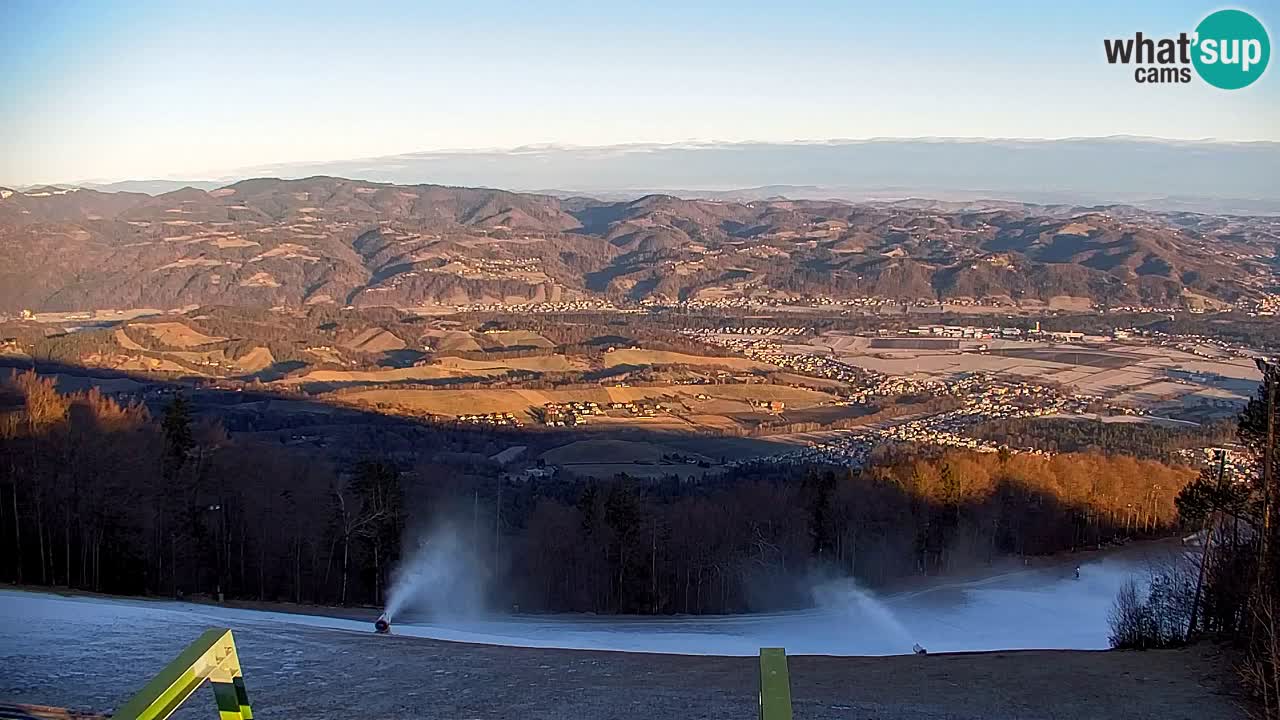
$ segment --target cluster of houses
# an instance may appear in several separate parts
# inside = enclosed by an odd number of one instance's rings
[[[869,404],[875,397],[897,397],[928,394],[939,395],[948,393],[948,386],[941,381],[904,376],[877,375],[846,395],[841,404]]]
[[[904,334],[891,331],[880,331],[880,336],[903,335],[910,337],[938,337],[956,339],[985,340],[999,339],[1008,340],[1051,340],[1061,342],[1076,342],[1090,339],[1100,341],[1108,339],[1101,336],[1091,338],[1081,331],[1049,331],[1041,329],[1038,320],[1033,327],[1025,330],[1017,327],[991,326],[984,327],[969,325],[947,325],[929,324],[907,329]]]
[[[632,416],[639,417],[655,417],[659,414],[667,411],[669,409],[662,403],[645,400],[640,400],[631,402],[613,402],[608,404],[609,410],[614,410],[623,411]]]
[[[921,297],[913,299],[891,298],[880,296],[870,297],[860,296],[848,298],[829,298],[825,297],[808,299],[809,303],[816,306],[834,306],[873,309],[895,306],[907,306],[917,308],[941,308],[946,306],[961,307],[1015,307],[1016,303],[1006,299],[995,297],[982,297],[978,298],[968,297],[935,298]]]
[[[814,306],[826,306],[847,307],[868,308],[873,309],[893,305],[900,305],[901,301],[881,296],[871,297],[861,297],[843,298],[821,297],[813,300]]]
[[[875,374],[827,356],[805,353],[791,353],[783,351],[778,343],[761,337],[745,337],[730,334],[723,328],[715,331],[692,329],[681,331],[686,335],[700,340],[708,344],[728,349],[755,360],[768,363],[801,374],[852,383],[864,383]]]
[[[578,401],[559,403],[545,403],[542,409],[542,420],[547,427],[569,427],[585,424],[591,416],[605,416],[611,411],[625,414],[631,417],[655,417],[669,409],[662,403],[648,400],[635,400],[637,401],[600,403],[592,401]]]
[[[1047,454],[1042,451],[986,441],[970,434],[973,427],[991,420],[1079,414],[1102,402],[1099,396],[1061,393],[1051,388],[1033,384],[1001,381],[979,374],[947,384],[934,381],[916,381],[905,378],[886,378],[875,390],[888,395],[912,394],[926,392],[936,395],[949,395],[962,399],[963,405],[955,410],[845,432],[836,437],[780,454],[740,461],[731,465],[762,463],[787,465],[812,463],[860,466],[866,463],[874,447],[895,444],[925,445],[965,449],[983,453],[1001,452]],[[856,394],[866,399],[872,392],[865,390]]]
[[[1263,316],[1268,317],[1280,314],[1280,293],[1265,293],[1261,297],[1251,300],[1242,302],[1238,308],[1254,317]]]
[[[692,299],[676,302],[653,299],[645,299],[641,304],[646,307],[677,308],[692,310],[704,309],[807,307],[839,307],[855,309],[876,310],[886,307],[942,308],[946,306],[961,307],[1016,307],[1016,303],[1006,299],[983,297],[979,298],[961,297],[939,299],[926,297],[907,299],[878,296],[860,296],[840,298],[821,296],[780,296],[774,295],[751,297],[739,296],[711,299]]]
[[[514,304],[494,303],[476,303],[454,306],[459,312],[492,312],[515,313],[543,313],[598,312],[608,312],[619,311],[613,303],[603,300],[573,300],[567,301]]]
[[[778,306],[778,301],[737,296],[732,297],[713,299],[688,299],[674,302],[651,298],[646,298],[640,302],[641,307],[649,310],[664,309],[696,310],[715,309],[739,309]]]
[[[917,443],[917,439],[905,439],[887,429],[870,428],[854,431],[778,455],[731,462],[731,466],[751,464],[792,465],[819,464],[839,465],[857,468],[867,464],[874,449],[883,445]],[[1023,452],[1044,455],[1048,454],[1039,450],[1010,448],[952,433],[941,432],[932,435],[930,445],[954,447],[987,453],[997,452],[1003,449],[1012,452]]]
[[[440,267],[427,269],[422,272],[441,272],[473,279],[504,279],[512,277],[516,273],[537,273],[541,271],[541,262],[535,258],[504,259],[498,258],[481,258],[459,255],[447,255],[442,258],[444,265]],[[405,277],[411,277],[417,274],[415,270],[402,275]]]
[[[903,333],[896,333],[888,331],[881,331],[880,336],[904,334],[910,337],[937,337],[967,339],[990,339],[999,338],[1018,339],[1023,337],[1023,330],[1016,328],[987,327],[948,325],[923,325],[908,329]]]
[[[1169,334],[1157,330],[1139,329],[1134,329],[1130,331],[1132,337],[1144,339],[1155,344],[1168,346],[1203,357],[1210,358],[1216,357],[1195,346],[1211,347],[1216,348],[1231,356],[1242,358],[1254,358],[1259,354],[1257,349],[1241,343],[1234,343],[1207,336],[1195,334]]]
[[[765,350],[750,355],[754,359],[776,365],[781,368],[801,374],[851,383],[860,383],[868,381],[874,375],[868,371],[826,356]]]
[[[810,444],[790,451],[762,457],[733,460],[726,463],[726,468],[757,465],[797,465],[820,464],[839,465],[857,468],[865,466],[869,460],[875,443],[863,431],[852,431],[834,439]]]
[[[468,414],[460,415],[456,417],[457,422],[465,424],[478,425],[497,426],[520,427],[522,424],[514,414],[509,412],[490,412],[492,413],[472,414]]]
[[[1222,472],[1222,479],[1234,482],[1242,482],[1256,477],[1259,467],[1251,456],[1239,448],[1219,447],[1206,447],[1204,448],[1190,448],[1177,451],[1176,455],[1190,464],[1209,469]]]
[[[597,403],[593,401],[585,402],[547,403],[543,406],[543,423],[550,427],[557,427],[574,426],[585,423],[588,416],[601,416],[605,415],[604,409]]]
[[[812,328],[791,326],[784,327],[772,326],[725,326],[708,332],[708,334],[729,335],[755,335],[778,336],[798,336],[813,332]]]
[[[785,410],[785,402],[780,400],[761,400],[749,399],[749,403],[753,409],[761,410],[773,414],[782,414]]]
[[[1148,313],[1162,313],[1166,314],[1187,312],[1188,308],[1182,305],[1174,306],[1156,306],[1134,305],[1119,305],[1115,306],[1109,306],[1105,308],[1104,312],[1113,314]],[[1203,311],[1192,310],[1192,312],[1201,312]]]

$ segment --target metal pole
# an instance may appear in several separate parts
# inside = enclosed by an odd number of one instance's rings
[[[497,557],[500,539],[501,513],[502,493],[504,481],[502,476],[499,476],[498,481],[495,515],[494,533],[493,556]]]

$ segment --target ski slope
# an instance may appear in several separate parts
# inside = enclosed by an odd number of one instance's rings
[[[1074,577],[1074,565],[1015,571],[963,582],[942,582],[917,591],[874,597],[850,586],[826,588],[815,594],[820,604],[811,610],[752,615],[653,618],[570,615],[537,616],[511,615],[414,622],[397,619],[393,631],[396,635],[504,646],[732,656],[755,655],[760,647],[784,647],[790,653],[846,656],[907,654],[917,642],[933,653],[1011,649],[1100,649],[1108,647],[1108,616],[1117,590],[1128,577],[1145,576],[1155,564],[1169,561],[1168,546],[1153,546],[1150,553],[1132,551],[1096,557],[1082,563],[1080,579]],[[164,633],[166,628],[225,626],[287,634],[291,625],[368,634],[372,623],[348,618],[280,613],[176,602],[57,596],[19,591],[0,591],[0,659],[20,657],[25,644],[62,636],[90,645],[140,634]]]

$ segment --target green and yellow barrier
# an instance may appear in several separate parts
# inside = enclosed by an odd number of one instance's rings
[[[230,629],[211,629],[202,634],[113,715],[114,720],[165,720],[207,680],[212,684],[219,713],[220,720],[251,720],[253,716],[244,683],[234,640]]]

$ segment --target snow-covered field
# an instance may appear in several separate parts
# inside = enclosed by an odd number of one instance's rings
[[[1084,559],[1079,580],[1071,563],[1040,569],[1021,569],[975,580],[943,582],[918,590],[874,598],[851,587],[828,588],[816,594],[820,606],[812,610],[744,616],[645,618],[598,616],[510,616],[427,622],[396,621],[393,632],[398,635],[507,646],[714,655],[755,655],[760,647],[785,647],[789,654],[854,655],[886,655],[910,653],[915,642],[934,652],[1010,649],[1101,649],[1107,647],[1108,615],[1117,590],[1129,576],[1145,576],[1154,565],[1169,562],[1170,546],[1155,545]],[[58,596],[17,591],[0,591],[0,665],[21,654],[22,646],[60,636],[75,638],[87,645],[173,627],[222,626],[286,633],[291,625],[368,633],[371,623],[344,618],[280,613],[173,602]]]

